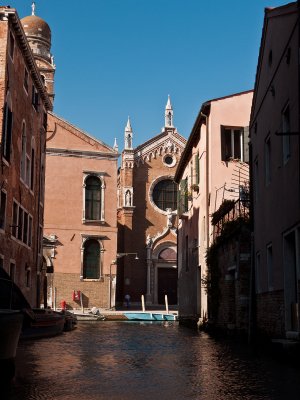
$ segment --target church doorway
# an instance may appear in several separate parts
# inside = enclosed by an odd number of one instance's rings
[[[158,304],[165,304],[165,295],[169,296],[168,297],[168,305],[177,305],[177,268],[158,268]]]
[[[153,261],[155,273],[154,282],[154,304],[165,304],[165,296],[168,295],[168,305],[177,305],[177,281],[178,277],[177,268],[177,261],[176,244],[168,242],[164,242],[159,245],[153,252]]]

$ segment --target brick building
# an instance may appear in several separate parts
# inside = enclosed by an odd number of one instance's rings
[[[252,159],[254,228],[254,253],[255,263],[257,311],[257,328],[259,333],[271,337],[299,338],[300,334],[299,305],[300,289],[300,186],[299,151],[300,147],[299,122],[299,112],[300,108],[299,91],[299,3],[294,2],[274,9],[266,8],[256,77],[250,127],[252,150]]]
[[[35,306],[39,305],[43,282],[42,269],[42,236],[44,204],[45,152],[47,121],[47,111],[52,109],[52,104],[46,90],[16,10],[8,7],[0,7],[0,66],[1,70],[0,79],[0,123],[2,127],[1,150],[0,188],[1,192],[0,205],[0,266],[6,270],[21,289],[31,305]]]
[[[251,279],[251,235],[249,219],[249,198],[244,198],[240,200],[231,200],[223,202],[218,210],[212,215],[212,219],[215,230],[214,241],[207,253],[207,262],[208,274],[206,283],[207,287],[208,296],[209,324],[210,328],[218,328],[225,332],[235,333],[240,335],[245,336],[249,333],[249,317],[250,303],[249,298]]]
[[[133,147],[133,134],[129,119],[125,131],[125,145],[122,155],[118,187],[118,225],[119,229],[118,250],[119,254],[118,263],[117,286],[118,301],[122,302],[126,294],[130,295],[133,303],[140,303],[141,295],[145,295],[146,304],[164,304],[166,294],[170,304],[177,304],[177,186],[173,180],[176,168],[185,145],[186,141],[177,131],[173,124],[173,110],[169,97],[165,111],[165,122],[162,132],[136,148]]]

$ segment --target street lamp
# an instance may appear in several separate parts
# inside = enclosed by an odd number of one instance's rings
[[[119,258],[121,258],[128,255],[135,255],[135,260],[138,260],[139,258],[137,254],[138,253],[117,253],[116,256],[117,260]]]

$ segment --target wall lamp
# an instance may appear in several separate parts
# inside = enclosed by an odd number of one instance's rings
[[[117,260],[119,258],[121,258],[128,255],[135,255],[135,260],[138,260],[139,258],[137,254],[138,253],[117,253],[116,256]]]

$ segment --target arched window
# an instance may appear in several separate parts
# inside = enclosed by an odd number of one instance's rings
[[[99,178],[94,176],[89,176],[85,182],[85,220],[101,220],[101,182]]]
[[[165,211],[168,207],[172,210],[176,210],[177,208],[177,184],[173,181],[170,179],[166,179],[158,182],[154,187],[152,197],[153,197],[153,201],[158,208]]]
[[[84,243],[83,266],[83,279],[99,279],[100,277],[100,246],[99,242],[95,239],[89,239]]]
[[[10,95],[8,92],[4,106],[3,122],[2,135],[1,151],[4,158],[5,158],[9,163],[11,154],[12,136],[13,115],[11,105],[11,100]]]

